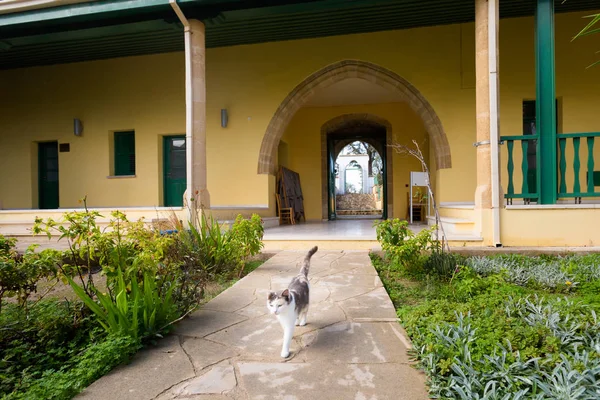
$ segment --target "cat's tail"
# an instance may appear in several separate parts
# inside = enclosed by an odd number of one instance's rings
[[[308,276],[309,269],[310,265],[310,260],[313,254],[317,253],[318,247],[316,246],[309,250],[309,251],[305,257],[303,263],[300,273],[306,277]]]

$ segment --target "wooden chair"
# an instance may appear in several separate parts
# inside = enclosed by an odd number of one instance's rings
[[[293,207],[288,207],[282,208],[281,204],[281,200],[280,196],[276,193],[276,197],[277,207],[279,214],[279,221],[281,225],[285,221],[290,224],[295,224],[295,216],[294,212]]]
[[[425,214],[425,210],[427,203],[422,201],[421,199],[416,196],[413,196],[413,222],[419,221],[420,222],[425,222],[426,220]],[[410,221],[410,193],[407,193],[407,205],[406,220]]]

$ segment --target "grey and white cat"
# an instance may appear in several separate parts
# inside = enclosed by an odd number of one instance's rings
[[[283,344],[280,357],[287,358],[290,354],[289,350],[294,331],[295,325],[306,326],[306,320],[309,304],[309,294],[310,290],[308,278],[311,256],[318,251],[318,247],[314,246],[305,257],[299,274],[292,279],[287,289],[279,292],[275,292],[271,291],[268,296],[267,307],[272,314],[275,314],[282,327],[284,332],[283,339]]]

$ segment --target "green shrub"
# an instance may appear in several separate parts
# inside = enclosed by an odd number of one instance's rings
[[[385,254],[386,259],[389,261],[389,268],[403,268],[412,275],[423,274],[423,266],[426,259],[425,251],[441,250],[439,243],[432,239],[432,233],[435,228],[425,229],[416,234],[410,229],[407,221],[396,219],[389,219],[375,222],[376,228],[377,239],[380,243]]]
[[[6,303],[0,315],[0,371],[0,396],[13,392],[22,392],[27,383],[41,378],[46,370],[57,370],[71,365],[74,357],[95,337],[100,338],[95,334],[97,326],[88,316],[84,307],[78,302],[66,302],[53,299],[43,299],[25,308],[13,303]]]
[[[435,250],[427,257],[422,268],[426,274],[432,274],[447,279],[452,277],[456,272],[460,261],[459,257],[452,253]]]
[[[7,238],[4,236],[0,234],[0,257],[7,257],[11,255],[14,251],[16,243],[16,239],[14,238]]]
[[[24,307],[30,295],[37,290],[38,282],[44,278],[55,278],[58,270],[57,266],[60,258],[59,252],[49,249],[39,252],[35,252],[36,245],[30,245],[23,256],[13,252],[0,255],[0,313],[2,309],[2,302],[4,298],[16,298],[19,304]]]
[[[260,252],[263,246],[262,241],[264,230],[260,216],[254,213],[250,219],[244,219],[241,215],[237,216],[235,221],[229,230],[224,230],[219,223],[211,216],[207,217],[203,212],[198,229],[191,223],[189,232],[185,231],[181,233],[181,237],[186,246],[189,253],[193,256],[195,261],[201,265],[213,275],[221,275],[225,277],[241,276],[247,258]]]
[[[48,399],[63,400],[71,399],[87,386],[120,364],[129,360],[132,355],[141,347],[138,341],[128,337],[110,336],[101,341],[91,343],[72,359],[68,366],[59,367],[46,369],[40,378],[26,377],[23,382],[23,390],[12,392],[3,398],[3,400],[44,400]]]
[[[199,229],[182,230],[170,236],[147,228],[143,221],[130,222],[122,212],[112,212],[108,230],[101,230],[95,221],[103,215],[88,209],[84,198],[84,211],[65,213],[62,221],[36,219],[34,231],[68,241],[68,250],[61,252],[50,250],[36,252],[33,246],[21,257],[14,250],[14,241],[0,237],[0,306],[0,363],[0,398],[15,399],[67,399],[129,357],[148,339],[159,336],[170,328],[172,323],[193,310],[200,302],[209,279],[230,279],[243,275],[246,259],[260,252],[264,230],[259,215],[254,215],[248,221],[239,215],[229,231],[223,230],[217,221],[204,217]],[[35,302],[28,301],[41,278],[60,278],[70,285],[81,302],[63,302],[42,299]],[[94,275],[97,271],[106,276],[106,292],[99,290],[94,283]],[[17,297],[17,304],[2,302],[2,296]]]
[[[433,398],[456,399],[588,399],[597,398],[600,379],[600,322],[597,317],[600,307],[598,297],[599,280],[595,278],[598,256],[549,256],[529,257],[515,256],[480,257],[457,261],[457,266],[449,282],[446,274],[433,273],[437,259],[424,261],[424,269],[432,273],[416,275],[417,280],[406,281],[407,267],[392,269],[390,275],[382,273],[388,268],[383,260],[371,257],[396,307],[401,321],[413,343],[412,355],[427,374],[430,394]],[[581,285],[568,288],[558,286],[560,280],[580,276]],[[554,291],[579,291],[582,296],[558,297]],[[450,268],[443,263],[439,270],[449,273]],[[542,266],[551,267],[544,279]],[[561,271],[567,276],[554,275]],[[430,257],[437,257],[435,250]]]

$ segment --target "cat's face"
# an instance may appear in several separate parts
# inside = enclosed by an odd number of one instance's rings
[[[267,306],[271,314],[279,315],[287,309],[290,305],[291,301],[291,297],[287,288],[280,295],[274,292],[270,292],[268,296],[267,302]]]

